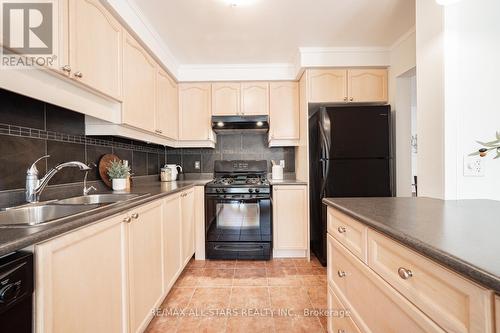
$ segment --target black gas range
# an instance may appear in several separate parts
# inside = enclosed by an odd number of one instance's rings
[[[272,242],[272,216],[270,192],[270,184],[267,178],[267,161],[263,160],[241,161],[215,161],[214,168],[214,180],[206,185],[205,189],[206,249],[206,258],[211,259],[255,259],[266,260],[271,258]]]

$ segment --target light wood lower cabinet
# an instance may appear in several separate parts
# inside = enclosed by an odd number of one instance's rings
[[[152,309],[159,305],[163,296],[163,280],[162,231],[162,204],[160,200],[138,208],[131,211],[130,215],[131,221],[128,225],[128,270],[129,284],[130,332],[142,332],[146,327],[152,316]]]
[[[308,224],[308,215],[307,204],[308,200],[307,193],[307,186],[303,185],[283,185],[279,186],[275,185],[273,188],[272,198],[273,202],[273,249],[274,257],[305,257],[308,252],[309,233]]]
[[[328,287],[328,309],[331,309],[330,314],[328,321],[328,332],[337,333],[361,333],[361,332],[354,322],[350,316],[350,312],[346,310],[340,301],[331,289],[332,288]]]
[[[188,263],[195,251],[195,216],[194,211],[195,207],[194,202],[195,197],[194,188],[186,191],[181,194],[181,211],[182,221],[181,225],[182,237],[182,256],[181,258],[184,265]]]
[[[183,266],[182,254],[182,240],[181,225],[182,221],[181,214],[181,194],[177,193],[166,198],[164,202],[163,213],[164,213],[163,226],[163,248],[164,276],[165,288],[164,293],[168,292],[174,283],[181,271]]]
[[[372,271],[330,235],[328,235],[328,280],[334,293],[350,311],[357,326],[364,332],[420,332],[424,333],[433,332],[445,332],[400,294],[391,288],[385,281]]]
[[[500,333],[500,296],[495,296],[495,305],[496,323],[496,332],[499,333]]]
[[[329,234],[331,235],[347,248],[361,260],[366,263],[367,261],[367,236],[368,228],[359,222],[338,211],[328,207],[327,214],[327,229]]]
[[[343,307],[351,311],[353,321],[362,332],[431,332],[490,333],[494,332],[493,301],[493,292],[484,288],[449,270],[393,240],[333,208],[328,207],[327,263],[327,278],[329,287],[334,296],[330,295],[331,302],[335,307],[335,295],[341,303]],[[366,258],[360,255],[360,249],[365,249]],[[355,237],[345,237],[350,229]],[[330,328],[336,320],[330,318]]]
[[[369,250],[368,265],[377,273],[413,303],[425,312],[437,323],[446,330],[452,332],[493,332],[492,324],[491,303],[492,292],[469,281],[422,256],[410,250],[373,230],[369,230],[368,237],[368,246]],[[404,276],[405,272],[411,272],[410,275]]]
[[[35,305],[36,333],[53,333],[126,332],[126,297],[124,292],[126,288],[126,224],[122,223],[126,215],[122,214],[100,223],[76,231],[35,246],[36,270]]]

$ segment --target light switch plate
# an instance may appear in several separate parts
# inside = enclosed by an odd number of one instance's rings
[[[283,168],[285,168],[285,160],[280,160],[280,166]]]
[[[481,177],[485,176],[485,174],[484,159],[480,157],[476,156],[470,156],[466,155],[465,157],[464,155],[464,165],[463,167],[464,171],[464,176],[467,177]]]
[[[195,169],[198,170],[201,168],[200,161],[195,161],[194,166]]]

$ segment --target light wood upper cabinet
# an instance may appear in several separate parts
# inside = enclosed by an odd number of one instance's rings
[[[307,207],[307,187],[304,185],[290,185],[276,186],[273,186],[273,246],[274,250],[307,250],[308,246],[308,233],[309,233],[307,216],[308,212]]]
[[[194,212],[195,204],[195,199],[194,188],[186,191],[181,194],[181,210],[182,222],[181,226],[182,234],[182,257],[183,265],[187,264],[193,255],[195,251],[195,216]]]
[[[241,82],[241,113],[244,115],[269,115],[269,82]]]
[[[310,69],[308,72],[308,101],[311,103],[325,103],[346,102],[348,97],[347,90],[347,69]]]
[[[163,251],[164,257],[164,280],[165,288],[164,292],[168,292],[174,283],[182,268],[182,263],[181,259],[182,255],[182,247],[181,238],[182,240],[181,227],[182,220],[181,215],[181,203],[180,194],[178,193],[165,198],[164,209],[163,229],[164,241]]]
[[[199,140],[204,141],[213,139],[211,133],[211,85],[208,83],[181,83],[179,86],[179,140]]]
[[[62,333],[71,332],[76,333],[99,332],[124,332],[125,312],[126,307],[124,295],[126,289],[125,272],[126,254],[123,247],[126,238],[125,225],[122,221],[125,215],[119,215],[110,219],[86,228],[75,231],[35,246],[36,272],[36,286],[35,290],[36,308],[35,312],[36,320],[36,327],[35,332],[44,333]]]
[[[128,225],[128,266],[129,288],[129,324],[130,332],[142,332],[145,328],[152,316],[152,310],[158,305],[163,295],[163,271],[162,242],[162,212],[161,201],[157,201],[134,209],[130,212],[131,221]]]
[[[156,95],[156,113],[155,132],[163,136],[176,140],[178,137],[179,117],[178,100],[178,91],[177,84],[163,69],[158,68],[157,72],[156,87],[157,88]]]
[[[125,32],[124,43],[123,90],[122,123],[148,131],[153,132],[155,128],[155,110],[156,98],[155,100],[156,85],[157,65],[144,48],[131,36]]]
[[[119,22],[110,14],[98,0],[80,0],[76,1],[69,1],[69,50],[71,71],[69,76],[102,93],[119,100],[122,98],[122,57],[123,29]]]
[[[240,108],[240,83],[212,83],[212,115],[217,116],[234,115],[238,115],[241,113]]]
[[[349,102],[387,102],[388,98],[388,74],[386,69],[350,69],[348,72],[348,82]]]
[[[300,121],[299,98],[299,91],[298,82],[270,82],[270,121],[269,138],[271,145],[273,140],[296,140],[298,145],[298,141],[300,138]]]

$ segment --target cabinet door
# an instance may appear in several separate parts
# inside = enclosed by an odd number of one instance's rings
[[[179,118],[180,116],[179,136],[180,140],[211,140],[211,85],[207,83],[195,84],[188,83],[184,84],[179,84]]]
[[[182,269],[182,263],[181,258],[182,254],[181,241],[182,234],[181,233],[181,226],[182,222],[181,215],[181,205],[180,194],[175,194],[166,198],[164,205],[163,233],[164,237],[163,242],[164,264],[164,272],[165,292],[168,292],[174,283],[176,278]]]
[[[76,231],[35,246],[36,270],[35,306],[36,324],[36,332],[58,333],[115,332],[124,332],[125,304],[125,253],[123,246],[125,239],[125,225],[122,221],[125,215],[120,215],[105,221]]]
[[[136,208],[129,213],[132,219],[128,226],[128,250],[129,294],[129,308],[130,312],[129,317],[130,332],[141,332],[146,326],[152,315],[152,309],[157,306],[163,294],[163,282],[162,269],[163,265],[162,248],[162,213],[161,200],[147,205]]]
[[[347,70],[343,69],[310,69],[308,72],[308,87],[309,103],[324,103],[347,102]]]
[[[182,223],[181,227],[182,233],[182,255],[183,265],[187,264],[190,259],[194,253],[195,249],[195,231],[194,227],[195,223],[194,218],[195,218],[194,211],[194,189],[190,189],[185,192],[181,195],[181,205]]]
[[[299,140],[300,136],[300,126],[299,95],[298,82],[270,82],[270,140]]]
[[[212,115],[216,116],[229,115],[240,115],[240,83],[212,83]]]
[[[242,82],[241,85],[241,111],[243,115],[269,115],[269,84],[266,82]]]
[[[307,250],[308,236],[307,203],[307,187],[302,185],[298,186],[286,185],[281,186],[273,186],[273,243],[274,249],[281,250]]]
[[[387,93],[388,88],[387,79],[387,69],[350,69],[348,72],[348,80],[349,102],[387,102],[388,98]]]
[[[79,0],[77,1],[69,1],[69,33],[71,77],[105,94],[117,99],[121,99],[122,77],[122,57],[123,29],[119,22],[110,14],[98,0]]]
[[[157,82],[156,102],[157,100],[156,109],[156,132],[161,135],[176,140],[178,137],[179,116],[177,83],[163,70],[159,68],[157,72]]]
[[[125,32],[124,46],[123,87],[124,101],[122,107],[122,122],[128,125],[149,131],[154,131],[155,115],[155,87],[156,73],[157,69],[156,64],[146,51],[139,44],[134,38]]]

